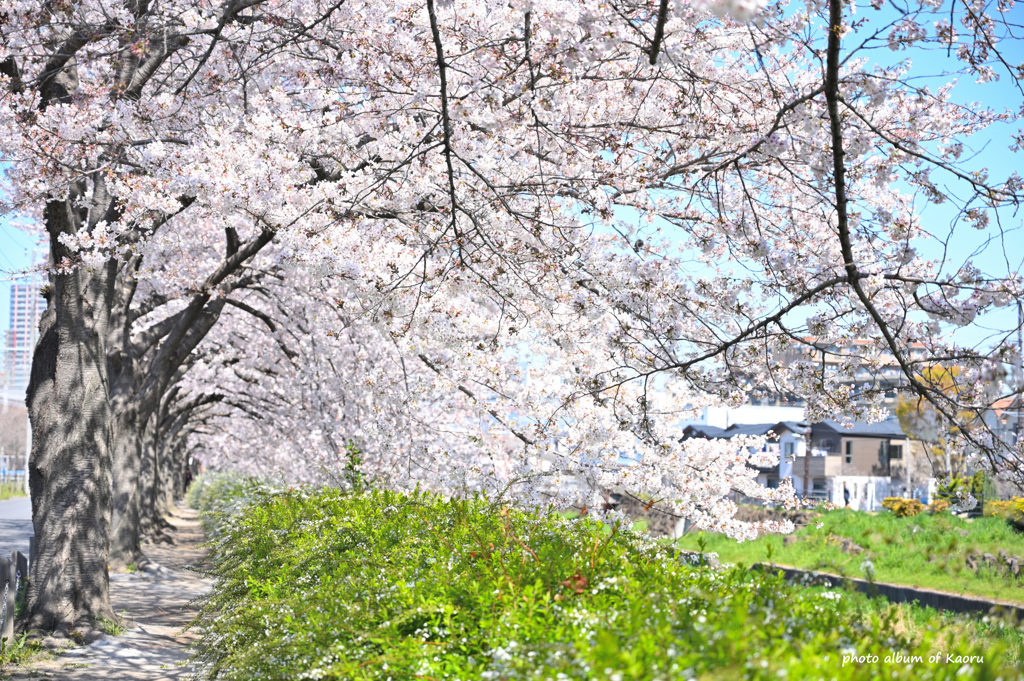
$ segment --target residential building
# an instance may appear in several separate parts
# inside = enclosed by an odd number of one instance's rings
[[[835,421],[826,421],[809,425],[802,422],[787,422],[733,425],[724,429],[713,426],[695,425],[687,426],[683,432],[683,440],[696,437],[710,439],[731,438],[740,435],[768,436],[767,450],[774,449],[780,456],[780,463],[772,468],[759,470],[758,483],[768,487],[777,487],[783,479],[790,478],[798,495],[830,501],[839,506],[845,505],[845,491],[850,492],[850,506],[862,510],[878,510],[884,498],[890,496],[927,496],[935,483],[917,464],[917,459],[923,457],[923,447],[903,434],[896,420],[877,423],[857,423],[845,424]]]
[[[993,403],[988,411],[984,416],[985,423],[992,431],[994,435],[1010,446],[1015,445],[1024,435],[1024,400],[1018,395],[1003,398]]]
[[[23,390],[27,387],[35,343],[37,339],[39,320],[46,303],[40,292],[41,286],[37,283],[12,283],[10,293],[10,310],[9,325],[4,338],[4,381],[9,390]]]
[[[864,510],[876,510],[886,496],[920,496],[921,485],[926,485],[927,476],[916,476],[919,467],[911,462],[923,455],[923,448],[904,433],[896,419],[881,422],[844,424],[836,421],[824,421],[813,425],[811,431],[811,462],[817,457],[822,474],[814,479],[814,488],[827,490],[829,500],[838,505],[845,505],[844,484],[850,492],[852,507]],[[799,472],[799,461],[796,466]]]
[[[768,440],[764,449],[779,454],[779,464],[769,468],[759,468],[758,483],[772,489],[779,487],[781,480],[794,477],[794,461],[805,456],[807,424],[789,421],[770,424],[735,424],[725,429],[712,426],[695,425],[687,426],[683,432],[683,440],[695,438],[712,439],[730,439],[737,436],[767,436]]]

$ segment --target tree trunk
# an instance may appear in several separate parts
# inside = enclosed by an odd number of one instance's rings
[[[166,484],[166,476],[164,454],[158,440],[157,418],[153,417],[147,423],[142,452],[143,468],[141,482],[141,521],[144,535],[151,541],[159,543],[172,541],[165,531],[171,526],[166,519],[170,509],[164,498],[164,491]]]
[[[110,543],[110,565],[116,569],[140,562],[144,557],[141,549],[140,508],[140,478],[142,463],[141,452],[144,435],[137,410],[130,406],[123,406],[117,413],[113,445],[113,494],[111,508]]]
[[[108,394],[105,342],[116,267],[112,262],[103,266],[52,274],[47,309],[40,322],[40,337],[35,351],[27,399],[33,432],[33,442],[29,471],[36,549],[32,565],[26,616],[26,628],[67,632],[76,627],[88,626],[101,617],[112,618],[107,568],[108,552],[109,503],[111,496],[111,415]],[[77,232],[79,220],[74,191],[69,199],[48,202],[45,213],[53,263],[60,263],[67,251],[58,240],[59,234]]]

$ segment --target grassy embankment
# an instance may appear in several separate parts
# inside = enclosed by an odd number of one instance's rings
[[[1004,566],[971,568],[967,564],[968,555],[989,553],[998,556],[1000,549],[1024,558],[1024,537],[1001,518],[989,517],[965,520],[946,513],[901,518],[884,511],[876,515],[846,510],[823,512],[817,520],[797,530],[789,542],[782,536],[765,536],[754,541],[738,543],[722,535],[694,532],[678,541],[681,548],[716,552],[723,562],[750,564],[767,562],[858,577],[865,577],[864,560],[871,560],[875,580],[965,594],[1024,604],[1024,582],[1009,575]],[[843,550],[844,538],[863,548],[863,554]]]

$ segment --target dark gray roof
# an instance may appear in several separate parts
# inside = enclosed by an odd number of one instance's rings
[[[683,439],[696,438],[719,439],[726,439],[738,436],[762,436],[774,431],[785,429],[797,433],[803,433],[807,425],[794,422],[778,422],[776,423],[748,424],[734,424],[725,429],[712,426],[700,425],[690,425],[685,428]]]
[[[735,424],[725,429],[706,425],[690,425],[683,430],[683,439],[695,438],[724,439],[742,435],[753,436],[761,436],[773,431],[785,429],[798,434],[806,433],[807,423],[789,421],[773,423],[753,424]],[[853,436],[903,439],[907,437],[895,418],[885,421],[873,423],[856,422],[847,427],[838,421],[828,420],[816,423],[811,426],[814,434],[820,434],[824,431],[829,431],[846,436]]]
[[[731,437],[739,435],[756,436],[761,436],[766,434],[773,430],[779,424],[773,423],[765,424],[735,424],[726,429],[725,437]]]
[[[829,429],[841,435],[850,436],[897,438],[904,438],[908,437],[903,431],[897,419],[891,419],[886,421],[871,423],[855,422],[847,426],[841,422],[833,420],[827,420],[813,425],[814,430],[823,429]]]
[[[730,437],[730,435],[725,434],[725,430],[717,427],[705,425],[690,425],[685,428],[683,432],[683,439],[699,438],[714,439],[725,437]]]

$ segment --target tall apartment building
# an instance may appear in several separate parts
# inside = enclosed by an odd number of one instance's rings
[[[6,332],[4,342],[4,381],[11,390],[24,390],[27,386],[29,378],[33,352],[38,333],[38,323],[45,306],[45,301],[40,292],[41,287],[38,282],[12,284],[11,288],[9,328]]]

